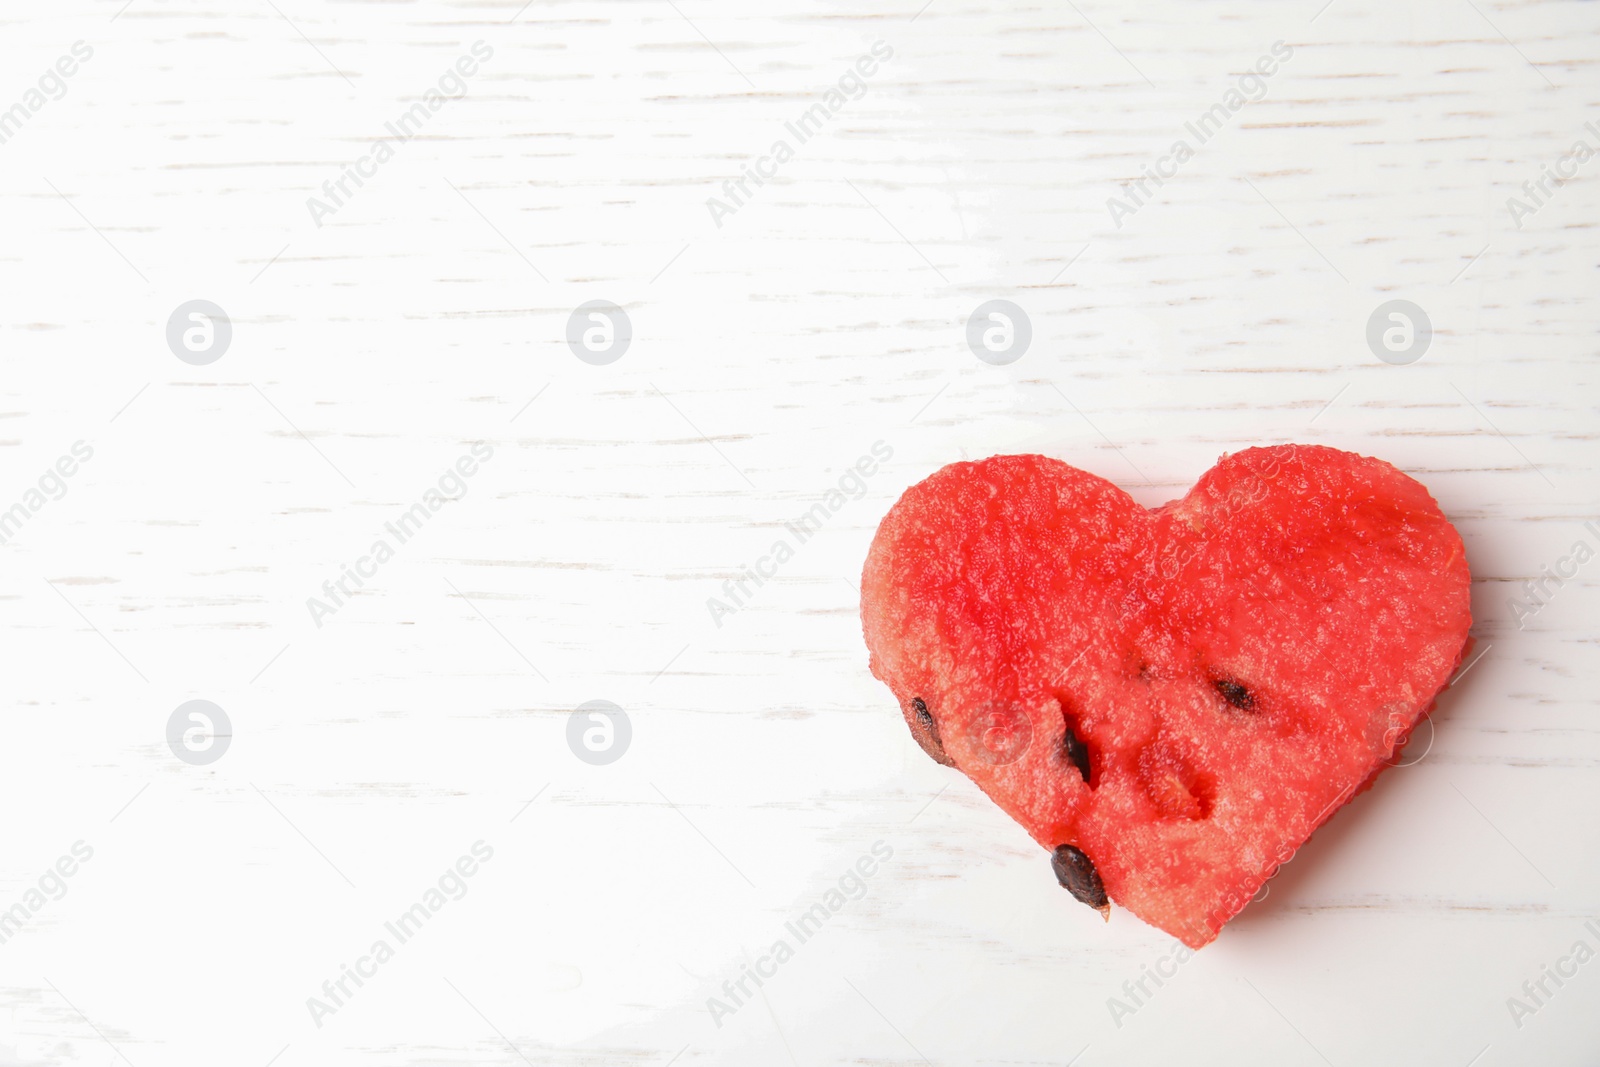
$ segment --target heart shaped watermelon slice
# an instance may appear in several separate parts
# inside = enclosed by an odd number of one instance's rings
[[[1076,897],[1108,913],[1111,900],[1195,948],[1207,944],[1325,819],[1375,778],[1448,682],[1465,652],[1470,624],[1469,574],[1461,539],[1424,487],[1386,462],[1324,447],[1285,444],[1227,455],[1181,499],[1151,511],[1102,478],[1041,455],[1011,455],[949,465],[906,491],[880,524],[862,578],[862,617],[873,674],[892,689],[915,740],[936,760],[964,772],[1050,853],[1057,877]]]

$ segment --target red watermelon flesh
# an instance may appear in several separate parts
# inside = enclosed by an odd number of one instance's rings
[[[1284,444],[1225,456],[1183,498],[1151,511],[1102,478],[1041,455],[1014,455],[949,465],[907,491],[881,522],[862,578],[862,616],[873,671],[896,695],[914,737],[935,758],[966,774],[1052,854],[1058,877],[1082,900],[1103,908],[1106,897],[1195,948],[1208,944],[1308,836],[1384,767],[1459,665],[1470,629],[1469,574],[1461,539],[1423,486],[1385,462],[1325,447]]]

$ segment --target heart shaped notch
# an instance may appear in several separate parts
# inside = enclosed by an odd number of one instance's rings
[[[862,577],[862,620],[873,674],[893,690],[915,740],[933,759],[964,772],[1050,853],[1057,876],[1073,895],[1107,914],[1112,901],[1197,949],[1210,941],[1325,819],[1374,780],[1445,686],[1465,653],[1470,625],[1469,574],[1461,539],[1424,487],[1386,462],[1320,446],[1281,445],[1224,456],[1184,497],[1152,511],[1106,480],[1044,456],[1014,455],[949,465],[904,492],[877,530]]]

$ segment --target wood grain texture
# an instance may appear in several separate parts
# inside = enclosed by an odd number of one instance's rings
[[[1519,621],[1507,602],[1587,535],[1597,505],[1599,158],[1518,225],[1506,202],[1595,133],[1600,7],[1580,2],[1304,3],[734,3],[729,0],[462,0],[458,2],[67,0],[0,13],[0,110],[24,105],[0,148],[0,512],[21,501],[79,440],[94,451],[0,546],[9,743],[0,748],[0,910],[21,901],[80,839],[94,853],[0,945],[0,1064],[1083,1064],[1582,1064],[1600,1042],[1600,964],[1585,964],[1518,1025],[1507,1007],[1600,918],[1597,561]],[[854,587],[875,523],[905,487],[955,458],[1040,450],[1113,479],[1150,506],[1179,495],[1222,452],[1276,440],[1322,443],[1382,456],[1426,482],[1467,539],[1481,658],[1440,703],[1427,753],[1342,811],[1219,939],[1119,1016],[1108,1002],[1170,957],[1166,939],[1120,911],[1105,925],[1055,887],[1046,856],[963,778],[926,760],[866,668]],[[720,626],[706,607],[879,441],[894,456]],[[706,1009],[879,840],[894,856],[729,1019]],[[307,1007],[480,840],[494,856],[319,1027]],[[306,607],[478,443],[494,455],[320,627]],[[709,207],[880,40],[894,53],[719,226]],[[1281,40],[1293,55],[1128,218],[1107,209]],[[319,225],[307,208],[480,41],[494,53]],[[1391,298],[1424,307],[1436,333],[1423,359],[1391,367],[1366,347],[1367,318]],[[1034,340],[1017,363],[990,367],[966,347],[967,317],[994,297],[1025,308]],[[567,748],[568,715],[593,698],[626,708],[634,739],[616,764],[589,767]],[[634,338],[613,365],[580,363],[564,340],[574,307],[601,298],[626,308]],[[234,339],[217,363],[191,367],[167,350],[167,317],[194,298],[226,309]],[[181,763],[165,740],[173,709],[197,697],[225,708],[234,736],[217,763]],[[94,51],[57,93],[39,81],[80,40]]]

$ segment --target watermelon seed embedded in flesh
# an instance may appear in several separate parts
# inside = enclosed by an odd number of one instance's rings
[[[1078,900],[1100,911],[1103,917],[1109,922],[1110,907],[1109,901],[1100,876],[1092,861],[1083,851],[1069,844],[1062,844],[1052,851],[1052,867],[1060,885],[1065,888]]]
[[[954,761],[945,753],[937,724],[922,698],[916,697],[912,700],[915,723],[912,730],[914,738],[922,749],[933,759],[941,765],[955,767]]]
[[[1230,678],[1218,678],[1213,681],[1214,687],[1227,703],[1237,709],[1244,711],[1254,711],[1256,707],[1255,695],[1244,685]]]
[[[1091,756],[1088,746],[1078,735],[1073,719],[1064,702],[1062,706],[1065,728],[1062,747],[1062,754],[1080,773],[1084,782],[1093,788]]]

